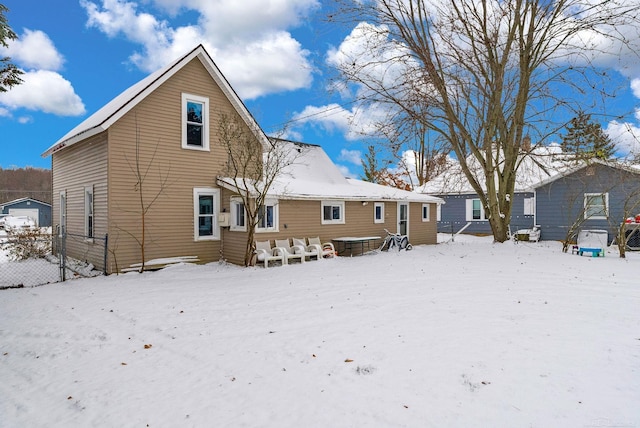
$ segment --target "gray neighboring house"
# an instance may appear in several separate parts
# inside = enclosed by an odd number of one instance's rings
[[[608,231],[608,244],[614,240],[617,227],[628,217],[635,217],[640,211],[640,170],[615,161],[593,160],[574,166],[535,185],[535,222],[541,227],[541,238],[547,240],[564,240],[571,225],[575,223],[582,229],[598,229]]]
[[[456,233],[462,230],[466,234],[488,235],[492,234],[491,228],[476,192],[470,185],[457,162],[452,162],[451,166],[442,174],[436,177],[415,191],[439,197],[444,200],[444,204],[438,206],[437,219],[438,233]],[[511,217],[511,227],[513,231],[520,229],[527,229],[538,223],[535,214],[535,184],[547,179],[553,176],[566,167],[562,154],[558,145],[534,148],[530,155],[522,158],[516,181]],[[466,162],[474,170],[479,182],[484,184],[484,174],[475,160],[470,157]]]
[[[50,227],[52,223],[51,220],[51,205],[47,203],[30,198],[22,198],[0,204],[0,216],[10,215],[15,216],[27,216],[33,219],[39,227]]]

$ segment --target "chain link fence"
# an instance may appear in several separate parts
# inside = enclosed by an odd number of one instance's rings
[[[79,277],[89,277],[104,274],[104,272],[95,269],[93,265],[85,262],[67,257],[66,252],[69,236],[63,228],[51,233],[50,228],[26,228],[18,230],[0,230],[0,290],[14,288],[31,287],[60,282]],[[94,245],[99,247],[106,256],[107,236],[103,238],[92,238]],[[71,239],[80,239],[75,234]]]

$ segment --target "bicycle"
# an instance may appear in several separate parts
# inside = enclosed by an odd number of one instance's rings
[[[410,251],[413,247],[409,242],[407,235],[402,235],[398,233],[392,233],[385,229],[384,230],[387,234],[382,243],[379,249],[381,251],[387,251],[393,247],[397,247],[399,251],[403,249],[406,251]]]

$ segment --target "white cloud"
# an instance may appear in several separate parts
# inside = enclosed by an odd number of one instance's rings
[[[632,79],[630,85],[633,93],[636,98],[640,98],[640,78],[634,78],[636,79]]]
[[[627,155],[631,153],[640,154],[640,128],[636,125],[627,122],[623,123],[616,121],[611,121],[604,130],[605,132],[612,140],[616,145],[617,150],[621,152],[623,155]]]
[[[48,35],[41,31],[25,29],[23,34],[16,40],[10,41],[8,48],[0,48],[0,55],[6,55],[23,70],[24,74],[20,76],[23,82],[14,86],[8,91],[0,94],[0,115],[10,117],[12,111],[22,108],[65,116],[74,116],[84,114],[85,109],[81,99],[75,92],[70,82],[60,75],[57,71],[61,69],[64,63],[64,57],[59,53]],[[29,116],[22,116],[17,119],[19,123],[28,123],[33,122],[33,118]]]
[[[343,165],[337,164],[336,165],[344,177],[351,178],[358,178],[358,175],[350,171],[348,167]]]
[[[3,51],[0,46],[0,53],[4,52],[7,56],[11,57],[13,62],[22,68],[33,69],[60,70],[64,62],[64,58],[56,49],[48,35],[41,31],[25,29],[23,34],[17,40],[9,41],[9,47]]]
[[[55,71],[39,70],[26,72],[21,76],[23,83],[14,87],[9,91],[0,94],[0,104],[12,109],[23,108],[64,116],[73,116],[85,114],[85,108],[80,98],[75,93],[72,84]]]
[[[311,84],[314,68],[309,59],[309,53],[286,31],[289,27],[297,25],[320,4],[316,0],[275,0],[266,5],[262,0],[251,0],[240,2],[229,0],[212,0],[176,1],[156,0],[155,5],[160,6],[174,16],[184,9],[192,10],[199,14],[198,24],[173,28],[169,21],[161,19],[149,13],[138,11],[138,4],[121,0],[103,0],[101,6],[87,0],[80,0],[88,15],[88,26],[95,27],[112,37],[122,34],[129,40],[141,46],[141,51],[134,52],[128,59],[138,67],[147,72],[155,71],[202,42],[242,98],[251,99],[263,95],[307,87]]]
[[[349,110],[338,104],[334,103],[323,106],[308,106],[301,112],[295,114],[292,119],[295,128],[308,124],[318,126],[328,132],[341,132],[347,140],[353,141],[365,138],[365,137],[375,135],[379,127],[379,124],[383,122],[388,113],[388,109],[378,104],[374,104],[367,106],[362,106]]]
[[[339,161],[349,162],[350,163],[361,167],[362,161],[362,155],[361,151],[357,150],[352,150],[342,149],[338,158]]]

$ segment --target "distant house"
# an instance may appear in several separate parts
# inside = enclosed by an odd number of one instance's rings
[[[535,222],[541,226],[541,239],[560,240],[564,239],[570,226],[575,223],[582,229],[599,229],[607,231],[610,244],[616,235],[615,230],[625,218],[640,213],[640,169],[629,167],[614,161],[602,161],[597,159],[578,164],[535,185]]]
[[[51,205],[47,203],[30,198],[22,198],[0,204],[0,214],[16,216],[27,216],[34,220],[39,227],[49,227],[52,225],[51,220]]]
[[[344,178],[320,147],[268,139],[203,47],[199,46],[126,90],[51,146],[43,155],[52,157],[54,223],[85,239],[68,240],[67,255],[90,262],[111,274],[141,262],[140,242],[145,232],[145,260],[186,256],[194,256],[203,263],[224,259],[232,263],[242,264],[247,233],[237,200],[238,194],[231,177],[224,178],[228,155],[220,139],[219,126],[223,114],[238,118],[260,148],[273,144],[284,144],[292,150],[304,147],[304,157],[276,182],[264,207],[265,217],[256,230],[256,240],[320,236],[324,241],[341,236],[381,235],[384,228],[409,234],[412,244],[436,244],[436,227],[433,215],[441,199]],[[107,263],[104,267],[104,236],[108,236]]]
[[[609,243],[613,240],[616,227],[628,216],[640,213],[640,170],[629,167],[615,161],[590,160],[578,162],[568,162],[562,154],[553,147],[537,149],[535,160],[524,158],[518,171],[511,218],[511,230],[525,229],[539,224],[542,240],[562,240],[567,238],[567,232],[574,224],[580,229],[600,229],[608,231]],[[492,234],[479,198],[457,166],[454,167],[418,190],[440,197],[446,202],[438,214],[438,231],[450,233],[464,229],[463,233],[476,234]]]
[[[458,163],[454,162],[446,171],[414,191],[433,195],[443,199],[446,204],[440,205],[437,215],[438,231],[445,233],[455,233],[465,228],[463,233],[483,235],[488,235],[492,234],[490,225],[476,191],[472,188]],[[534,149],[532,156],[523,157],[519,166],[515,186],[510,223],[512,230],[531,227],[536,224],[535,211],[535,184],[556,174],[566,166],[559,154],[559,149],[554,146]],[[479,182],[484,185],[484,173],[477,163],[470,157],[466,162],[473,170]]]

